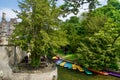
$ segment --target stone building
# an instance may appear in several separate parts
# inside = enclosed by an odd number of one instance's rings
[[[8,39],[12,32],[13,32],[14,28],[14,26],[12,25],[17,24],[17,19],[15,18],[11,18],[10,21],[7,21],[6,18],[6,13],[3,12],[2,15],[2,19],[0,23],[0,44],[8,44]]]
[[[57,80],[57,67],[53,67],[51,63],[51,65],[40,70],[34,70],[34,71],[30,73],[30,72],[16,72],[13,70],[17,68],[14,67],[10,65],[15,65],[21,62],[21,61],[24,57],[25,55],[26,57],[26,52],[24,51],[18,46],[17,47],[11,46],[4,48],[4,46],[0,47],[0,80]],[[14,25],[18,23],[16,19],[17,18],[13,18],[9,20],[11,21],[7,21],[5,15],[7,14],[3,13],[2,14],[2,19],[0,23],[0,42],[1,40],[0,44],[7,45],[8,43],[8,41],[7,41],[10,36],[15,28]],[[15,55],[16,53],[16,57]]]

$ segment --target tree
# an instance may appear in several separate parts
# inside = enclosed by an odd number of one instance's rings
[[[116,7],[112,1],[112,4],[109,4],[103,7],[99,8],[92,12],[88,13],[86,20],[83,20],[83,24],[82,24],[85,28],[86,33],[87,31],[87,35],[83,36],[86,38],[83,38],[79,44],[80,44],[78,49],[79,59],[79,63],[87,67],[91,67],[97,69],[103,69],[107,67],[115,69],[118,69],[118,63],[120,55],[118,48],[120,47],[120,44],[118,43],[120,40],[120,32],[119,34],[120,27],[119,20],[120,22],[119,14],[120,12],[117,7],[120,3],[115,1],[115,5],[117,2],[117,6]]]
[[[15,11],[20,19],[23,21],[19,22],[15,27],[15,29],[12,36],[12,40],[16,45],[20,46],[23,50],[27,51],[30,50],[31,54],[31,60],[32,58],[31,64],[34,66],[38,66],[40,63],[40,56],[43,55],[47,54],[54,53],[55,50],[61,46],[65,46],[67,43],[67,41],[66,36],[62,30],[61,30],[59,25],[61,21],[58,18],[59,14],[60,16],[59,10],[60,10],[56,5],[54,0],[24,0],[21,2],[19,2],[19,6],[21,10],[21,12]],[[20,39],[16,39],[17,36]]]
[[[97,5],[100,5],[98,1],[99,0],[63,0],[66,2],[62,5],[61,6],[61,10],[63,14],[63,17],[66,16],[71,13],[76,14],[74,15],[78,14],[80,7],[84,5],[84,4],[88,4],[88,10],[91,11],[95,9]]]
[[[77,41],[78,43],[79,38],[80,38],[78,34],[79,34],[78,29],[79,31],[81,27],[80,26],[80,21],[78,17],[74,16],[73,15],[70,19],[65,21],[62,26],[63,31],[65,31],[67,35],[67,37],[69,44],[66,46],[64,47],[67,48],[69,53],[75,53],[78,46]]]

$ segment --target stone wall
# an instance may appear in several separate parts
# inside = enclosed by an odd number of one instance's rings
[[[12,70],[10,66],[9,65],[9,58],[7,54],[6,53],[6,49],[5,51],[4,47],[0,47],[0,73],[1,73],[0,77],[6,78],[7,76],[7,78],[11,77],[12,73]]]
[[[13,73],[13,75],[12,80],[57,80],[57,69],[58,68],[54,69],[51,71],[50,71],[43,73],[39,72],[35,73]]]
[[[38,72],[29,73],[25,72],[27,73],[23,72],[25,73],[14,73],[11,68],[9,64],[13,64],[14,62],[14,47],[4,48],[6,47],[0,47],[0,80],[57,80],[57,67],[50,68],[52,69],[49,71],[48,72],[46,68],[45,70],[47,71],[42,70],[44,71],[39,70]],[[26,53],[22,51],[19,47],[16,48],[17,58],[17,62],[18,64],[21,60],[26,54]]]
[[[6,49],[7,53],[9,57],[9,63],[10,65],[14,65],[14,61],[15,61],[16,64],[21,62],[21,60],[25,57],[27,53],[21,49],[21,48],[17,46],[16,48],[16,60],[14,60],[14,55],[15,53],[14,51],[15,47],[13,46],[7,46]]]

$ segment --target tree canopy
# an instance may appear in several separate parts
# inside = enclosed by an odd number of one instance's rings
[[[79,56],[79,60],[82,65],[90,67],[99,68],[101,69],[110,67],[113,68],[118,68],[118,63],[120,55],[119,50],[120,44],[118,43],[120,40],[120,32],[119,34],[120,26],[119,22],[120,20],[120,14],[119,16],[120,11],[119,11],[118,7],[120,4],[117,0],[114,2],[110,2],[105,6],[97,9],[91,12],[86,15],[87,16],[85,20],[83,20],[82,24],[85,30],[83,30],[87,33],[84,37],[80,43],[80,47],[78,49]],[[117,4],[117,6],[115,5],[112,4]]]
[[[31,58],[32,58],[31,64],[36,66],[40,64],[40,60],[39,59],[41,55],[49,55],[53,53],[56,53],[59,49],[63,48],[67,48],[69,52],[73,54],[77,54],[78,57],[77,62],[82,65],[86,67],[96,68],[97,69],[101,69],[110,67],[116,69],[118,68],[118,62],[120,58],[120,42],[120,17],[119,12],[120,14],[120,10],[119,8],[120,4],[118,0],[108,0],[108,4],[102,7],[95,9],[96,4],[99,4],[98,0],[64,0],[65,2],[64,4],[60,6],[56,6],[56,1],[59,1],[57,0],[24,0],[21,2],[19,2],[19,6],[22,12],[14,11],[18,14],[17,15],[22,21],[16,25],[15,24],[15,29],[11,37],[11,41],[15,44],[20,46],[23,50],[32,52]],[[59,19],[59,16],[64,14],[67,15],[70,13],[78,14],[80,6],[87,3],[89,3],[89,12],[84,14],[82,19],[80,19],[80,17],[73,16],[68,20],[64,22]]]
[[[65,21],[63,27],[64,27],[63,31],[64,29],[66,32],[69,43],[66,47],[69,49],[68,51],[78,56],[77,62],[82,65],[86,67],[89,67],[97,69],[111,68],[118,69],[118,64],[120,56],[119,50],[120,46],[119,42],[120,40],[120,32],[119,34],[120,26],[119,22],[120,20],[120,14],[119,16],[120,11],[118,5],[119,7],[120,3],[119,4],[118,0],[112,1],[114,0],[109,0],[107,5],[104,6],[96,9],[87,13],[84,13],[83,15],[83,19],[79,19],[78,17],[72,17],[68,20]]]
[[[19,6],[21,10],[21,12],[17,12],[19,18],[23,20],[18,24],[15,27],[15,29],[12,36],[12,39],[15,44],[20,46],[23,50],[28,51],[30,51],[32,55],[31,54],[32,60],[31,64],[32,63],[34,65],[39,65],[40,63],[40,59],[39,59],[41,55],[49,54],[54,52],[55,53],[54,51],[61,46],[66,46],[64,45],[68,44],[68,43],[65,36],[66,36],[63,31],[61,31],[59,24],[62,22],[58,19],[59,13],[59,8],[57,8],[54,1],[52,0],[24,0],[21,2],[19,2]],[[18,38],[20,39],[16,39],[16,37]]]
[[[63,0],[65,1],[64,5],[61,6],[62,12],[63,10],[64,16],[65,16],[71,13],[77,14],[79,11],[80,7],[84,5],[84,4],[88,4],[88,10],[90,11],[95,9],[97,5],[100,5],[98,0]]]

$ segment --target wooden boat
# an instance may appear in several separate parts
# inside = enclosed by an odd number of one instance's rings
[[[52,58],[54,59],[56,64],[61,66],[64,67],[68,68],[69,69],[77,70],[77,68],[80,72],[84,72],[84,69],[79,65],[75,64],[72,62],[65,60],[61,59],[57,59],[59,58],[55,56],[55,57]],[[91,72],[86,69],[87,70],[85,70],[87,74],[92,74],[92,72]]]
[[[58,60],[57,60],[54,62],[58,65],[64,61],[60,59]]]
[[[72,69],[75,70],[77,69],[76,65],[77,66],[76,64],[72,64]]]
[[[89,75],[94,74],[86,68],[85,67],[83,68],[85,73]]]
[[[52,57],[53,60],[56,60],[61,59],[57,56]]]
[[[104,71],[106,72],[110,75],[112,76],[119,77],[120,79],[120,73],[113,71]]]
[[[60,66],[65,67],[63,66],[67,63],[63,61],[64,62],[60,63]]]
[[[94,69],[89,68],[87,69],[95,73],[103,75],[109,75],[107,72],[94,70]]]
[[[69,62],[65,62],[67,63],[63,66],[69,69],[72,69],[72,64]]]
[[[77,67],[77,68],[80,72],[84,72],[85,71],[81,68],[83,67],[80,67],[78,64]]]

